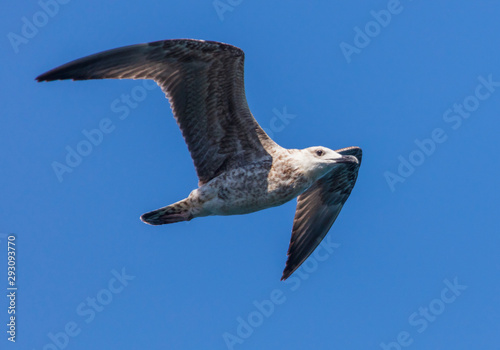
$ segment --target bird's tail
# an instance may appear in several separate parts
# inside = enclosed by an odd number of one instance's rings
[[[180,201],[162,208],[146,213],[141,216],[141,220],[146,223],[152,225],[160,225],[167,224],[184,221],[188,221],[192,219],[193,215],[191,213],[191,207],[187,198]]]

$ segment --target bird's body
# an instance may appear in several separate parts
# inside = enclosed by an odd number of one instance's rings
[[[227,215],[246,214],[281,205],[295,198],[313,184],[316,179],[303,168],[300,161],[293,153],[298,153],[300,150],[288,150],[282,148],[275,153],[274,157],[257,161],[225,172],[193,191],[186,200],[190,202],[190,218],[212,215]],[[145,214],[147,220],[152,220]]]
[[[361,148],[351,147],[335,151],[321,146],[299,150],[283,148],[270,139],[253,117],[246,102],[243,79],[244,52],[233,46],[216,42],[181,39],[134,45],[107,51],[79,59],[52,70],[37,77],[38,82],[67,79],[79,80],[112,78],[153,79],[159,84],[170,101],[173,112],[191,153],[199,179],[198,187],[186,199],[142,215],[141,220],[152,225],[167,224],[210,215],[225,215],[246,214],[283,204],[298,196],[298,202],[288,254],[288,260],[282,279],[289,277],[315,249],[332,225],[355,184],[361,159]]]

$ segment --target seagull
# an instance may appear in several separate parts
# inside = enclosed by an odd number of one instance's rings
[[[159,85],[169,101],[173,114],[186,142],[199,179],[198,186],[185,199],[142,215],[141,220],[147,224],[158,225],[169,224],[211,215],[227,215],[246,214],[281,205],[295,198],[297,203],[285,268],[281,280],[286,280],[311,254],[320,243],[330,229],[355,185],[363,151],[358,147],[350,147],[334,150],[320,146],[298,149],[287,149],[280,146],[268,136],[253,117],[246,101],[244,85],[244,52],[237,47],[219,42],[189,39],[174,39],[127,46],[102,52],[75,60],[51,70],[37,77],[36,81],[107,79],[152,79]]]

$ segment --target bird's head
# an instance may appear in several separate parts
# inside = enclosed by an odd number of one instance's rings
[[[301,157],[307,174],[315,178],[320,178],[327,173],[334,167],[346,163],[360,163],[356,157],[349,155],[343,155],[325,147],[319,146],[315,147],[311,147],[301,150]]]

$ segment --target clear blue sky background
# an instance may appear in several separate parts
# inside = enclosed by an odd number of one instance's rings
[[[498,161],[500,122],[500,3],[493,1],[414,1],[324,2],[286,1],[235,1],[219,16],[211,1],[74,1],[43,9],[38,2],[9,2],[0,14],[2,64],[0,150],[0,277],[1,295],[7,295],[6,233],[17,234],[18,282],[16,345],[7,341],[7,297],[0,298],[1,349],[74,349],[384,349],[500,349],[500,265]],[[124,120],[110,106],[121,95],[141,92],[142,81],[110,81],[34,83],[35,76],[78,57],[125,45],[174,38],[194,38],[227,42],[242,48],[246,54],[246,87],[248,103],[258,122],[284,147],[295,148],[322,145],[335,149],[357,144],[365,152],[356,187],[328,236],[334,250],[307,264],[288,284],[279,281],[286,257],[296,202],[246,216],[212,217],[160,227],[147,226],[138,219],[141,214],[184,198],[198,184],[193,165],[165,98],[159,89],[150,90]],[[113,127],[71,173],[65,173],[59,182],[51,163],[65,163],[68,146],[74,149],[85,138],[83,131],[98,128],[102,120],[110,120]],[[295,115],[282,124],[273,110]],[[113,272],[136,277],[120,284]],[[465,104],[462,115],[446,110]],[[271,293],[280,303],[269,306]],[[268,308],[264,316],[254,302]],[[419,151],[418,140],[427,147],[426,152]],[[341,47],[354,49],[350,54],[343,54]],[[440,143],[426,141],[434,135]],[[392,10],[390,22],[385,11]],[[35,21],[40,27],[28,28]]]

